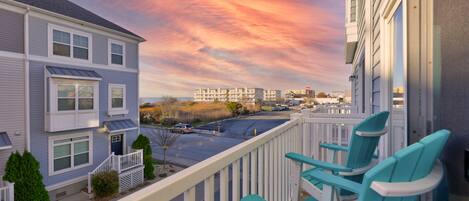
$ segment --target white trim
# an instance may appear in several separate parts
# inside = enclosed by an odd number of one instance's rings
[[[117,68],[110,66],[97,64],[91,63],[81,62],[73,60],[74,61],[64,60],[60,60],[52,58],[42,56],[34,55],[30,55],[30,60],[33,61],[43,62],[60,64],[67,65],[71,65],[80,67],[84,67],[108,70],[137,73],[138,71],[137,69],[127,68]]]
[[[107,129],[110,134],[115,134],[116,133],[123,132],[127,131],[134,130],[138,129],[138,127],[133,127],[129,128],[123,129],[113,131],[109,131],[109,129]]]
[[[386,126],[383,130],[375,132],[363,131],[356,131],[356,135],[364,137],[376,137],[384,135],[388,132],[388,130]]]
[[[83,131],[85,132],[81,132],[70,134],[53,136],[49,136],[48,139],[48,168],[49,176],[51,176],[61,174],[67,172],[73,171],[84,167],[92,166],[93,164],[93,135],[92,131]],[[52,143],[56,140],[72,138],[84,137],[88,135],[89,148],[88,153],[89,157],[89,161],[87,164],[83,164],[78,166],[74,166],[73,156],[74,154],[73,145],[73,141],[71,144],[71,167],[57,171],[53,171],[53,160],[54,162],[53,154],[53,150],[54,144]]]
[[[29,6],[24,14],[24,52],[23,57],[24,55],[25,73],[25,125],[26,149],[28,151],[30,151],[30,119],[30,90],[29,86],[30,82],[29,67],[29,13],[30,11]]]
[[[6,51],[4,51],[0,50],[0,57],[4,57],[16,59],[25,59],[25,54],[12,52]]]
[[[12,145],[6,145],[8,146],[4,146],[0,147],[0,150],[5,150],[13,148],[12,147]]]
[[[124,84],[116,84],[110,83],[108,86],[108,112],[107,112],[109,116],[118,115],[128,114],[128,110],[126,108],[126,85]],[[123,90],[123,107],[121,108],[112,108],[112,88],[122,88]]]
[[[48,56],[58,60],[64,60],[77,62],[89,64],[92,63],[92,47],[93,47],[92,43],[93,39],[92,34],[77,30],[61,26],[54,24],[48,23]],[[70,34],[70,44],[68,44],[70,47],[70,55],[69,57],[65,56],[55,55],[53,53],[53,30],[55,30],[63,32]],[[76,35],[89,38],[88,39],[88,48],[87,46],[88,54],[88,59],[84,59],[76,58],[74,56],[74,36]]]
[[[67,186],[73,184],[86,180],[88,179],[87,175],[78,177],[72,179],[57,183],[52,185],[46,186],[46,190],[49,191],[51,191],[59,189]]]
[[[23,14],[26,8],[31,8],[31,16],[46,20],[64,24],[75,27],[76,28],[80,28],[91,32],[95,32],[106,36],[118,38],[125,41],[135,43],[144,42],[145,39],[115,30],[91,23],[70,17],[53,12],[26,4],[14,1],[8,0],[0,0],[0,8],[19,13]]]
[[[109,66],[122,67],[126,67],[126,44],[123,42],[117,40],[111,39],[109,37],[108,42],[108,54],[107,52],[108,60],[108,64]],[[112,44],[121,45],[122,47],[123,52],[122,53],[122,65],[117,64],[113,64],[112,61]]]
[[[92,77],[87,77],[75,76],[61,75],[49,74],[49,77],[56,78],[68,79],[81,80],[85,80],[98,81],[102,80],[102,78]]]

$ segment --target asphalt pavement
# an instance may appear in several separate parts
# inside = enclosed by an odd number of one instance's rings
[[[197,132],[190,134],[178,134],[179,136],[173,146],[168,149],[166,157],[168,162],[182,166],[187,167],[204,160],[214,155],[232,147],[252,137],[253,137],[254,129],[256,129],[257,136],[289,120],[289,115],[293,112],[289,111],[284,111],[280,112],[262,112],[255,115],[225,120],[220,122],[199,127],[194,130],[202,129],[206,132]],[[159,160],[163,160],[163,149],[156,143],[158,128],[143,126],[142,125],[140,132],[150,138],[153,152],[153,158]],[[207,130],[215,130],[215,126],[219,125],[221,124],[224,130],[223,132],[214,134],[208,134]]]

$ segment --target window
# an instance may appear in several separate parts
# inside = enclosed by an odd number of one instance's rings
[[[111,65],[124,66],[125,60],[125,43],[113,40],[109,40],[109,62]]]
[[[92,137],[91,133],[87,133],[83,134],[75,134],[64,136],[54,136],[49,138],[49,148],[50,152],[49,161],[49,171],[50,175],[57,174],[69,171],[75,169],[90,165],[92,164],[92,149],[91,151],[92,143]]]
[[[89,47],[90,43],[91,34],[84,33],[66,28],[59,27],[54,25],[49,25],[49,33],[52,40],[50,49],[50,55],[57,56],[66,57],[76,59],[89,61],[90,53]]]
[[[79,84],[58,84],[57,87],[58,92],[57,95],[57,107],[58,111],[65,111],[86,110],[94,110],[94,86],[91,86]],[[78,104],[75,103],[78,102]]]
[[[109,111],[109,115],[127,114],[128,112],[126,109],[126,86],[121,84],[110,84],[109,87]]]
[[[356,2],[357,4],[356,0],[351,0],[350,3],[351,3],[350,8],[350,22],[355,22],[356,20],[356,9],[357,7]]]

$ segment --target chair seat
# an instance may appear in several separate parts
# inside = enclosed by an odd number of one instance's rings
[[[317,201],[315,198],[311,197],[307,197],[304,201]]]
[[[257,195],[249,195],[247,196],[242,198],[241,201],[264,201],[266,200],[261,197]]]
[[[323,170],[320,168],[312,168],[302,172],[302,177],[308,181],[313,185],[319,189],[322,190],[323,186],[323,183],[316,179],[311,176],[314,172],[314,171],[319,170]]]

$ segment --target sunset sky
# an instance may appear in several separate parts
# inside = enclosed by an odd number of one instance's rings
[[[155,97],[168,95],[179,97],[191,97],[195,88],[204,87],[259,87],[267,89],[281,89],[302,88],[309,86],[318,91],[345,90],[349,85],[347,78],[351,70],[349,66],[344,64],[344,0],[232,0],[140,0],[136,1],[120,0],[74,0],[72,1],[143,37],[148,40],[140,45],[140,97]]]

